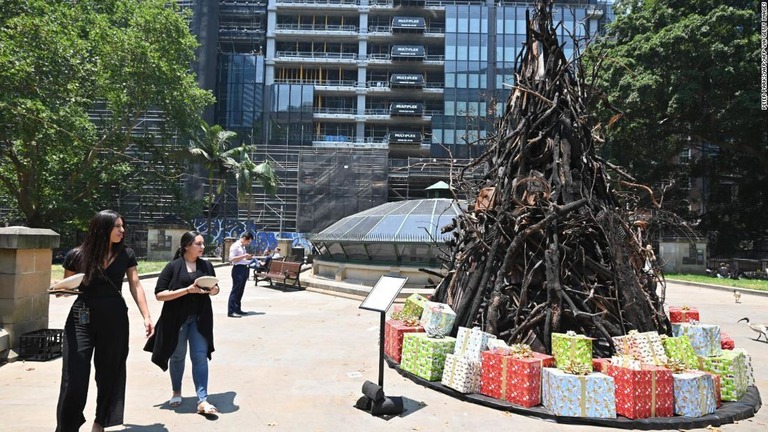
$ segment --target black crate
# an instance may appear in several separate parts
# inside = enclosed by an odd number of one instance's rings
[[[19,357],[25,360],[40,361],[46,361],[57,357],[62,354],[63,337],[63,329],[43,329],[24,334],[20,336],[20,342]]]

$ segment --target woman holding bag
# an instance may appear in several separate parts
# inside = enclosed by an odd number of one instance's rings
[[[133,251],[124,245],[125,226],[123,218],[113,210],[103,210],[92,217],[86,237],[82,245],[69,252],[63,262],[64,276],[69,277],[79,273],[85,273],[79,289],[80,293],[74,302],[65,323],[63,346],[62,378],[57,410],[57,432],[76,432],[86,420],[83,414],[87,398],[92,356],[97,386],[96,413],[91,431],[100,432],[106,427],[123,424],[126,383],[126,361],[128,353],[129,323],[126,304],[122,294],[123,278],[127,276],[130,292],[143,317],[146,336],[151,335],[153,328],[143,289],[138,276],[137,261]]]
[[[193,230],[182,235],[180,243],[173,260],[167,264],[159,276],[155,290],[156,299],[163,302],[162,312],[157,324],[155,333],[148,341],[144,349],[152,353],[152,362],[158,365],[163,371],[169,370],[172,384],[172,396],[169,403],[172,408],[180,406],[182,402],[181,383],[185,367],[186,354],[188,344],[192,365],[192,374],[197,396],[197,412],[203,414],[214,414],[219,413],[215,406],[207,402],[208,362],[214,349],[213,336],[213,316],[210,296],[220,293],[217,284],[210,289],[199,287],[196,281],[201,276],[215,276],[213,265],[202,257],[205,248],[203,236]]]

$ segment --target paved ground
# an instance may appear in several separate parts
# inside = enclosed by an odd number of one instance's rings
[[[110,431],[154,432],[169,431],[444,431],[468,430],[581,431],[609,430],[595,427],[560,425],[463,402],[413,383],[385,366],[384,389],[388,395],[405,397],[407,411],[400,416],[385,420],[352,408],[365,380],[377,381],[379,314],[358,308],[361,300],[336,297],[308,291],[284,292],[248,283],[243,307],[252,314],[240,319],[226,318],[226,301],[231,285],[228,266],[216,269],[222,280],[222,294],[214,298],[216,351],[210,364],[210,400],[223,412],[214,420],[195,414],[191,375],[188,369],[184,381],[184,405],[174,411],[166,404],[171,394],[169,377],[149,361],[149,353],[143,352],[144,336],[135,305],[129,303],[132,335],[128,363],[128,387],[124,427],[113,427]],[[15,362],[0,366],[0,431],[48,432],[55,429],[55,408],[60,380],[61,358],[45,362]],[[757,384],[763,393],[763,400],[768,399],[768,373],[762,366],[768,359],[768,343],[753,341],[754,333],[737,319],[748,316],[757,322],[768,322],[768,297],[744,295],[741,304],[734,304],[731,292],[669,284],[667,295],[669,305],[698,305],[703,321],[718,323],[735,339],[737,345],[748,349],[755,359]],[[755,418],[720,427],[721,431],[764,431],[768,429],[768,410],[764,405]],[[72,299],[51,299],[50,328],[61,328]],[[159,315],[160,306],[151,295],[156,279],[145,279],[142,284],[149,297],[154,319]],[[95,387],[93,384],[85,416],[91,420],[94,409]]]

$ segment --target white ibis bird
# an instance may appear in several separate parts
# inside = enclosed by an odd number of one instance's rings
[[[761,336],[765,337],[768,343],[768,325],[762,324],[751,324],[748,317],[744,317],[737,322],[745,321],[752,330],[758,333],[757,341],[759,341]]]

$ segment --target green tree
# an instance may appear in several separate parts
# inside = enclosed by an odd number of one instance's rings
[[[255,149],[254,145],[243,144],[233,147],[231,142],[238,136],[235,132],[226,130],[218,125],[211,126],[203,123],[201,127],[201,133],[194,139],[190,141],[188,151],[203,164],[208,176],[208,195],[209,209],[207,219],[207,234],[210,235],[213,207],[220,195],[226,196],[227,180],[230,174],[234,174],[237,186],[238,200],[249,200],[252,193],[254,181],[259,181],[267,194],[274,195],[277,189],[277,178],[268,160],[257,165],[250,159],[250,153]]]
[[[60,227],[68,223],[83,226],[95,210],[113,203],[115,187],[130,188],[125,180],[140,167],[128,155],[143,151],[157,154],[156,144],[171,142],[173,136],[188,133],[197,125],[203,108],[213,102],[212,94],[199,88],[190,69],[197,43],[175,3],[157,0],[0,0],[0,161],[0,195],[8,206],[31,227]],[[145,124],[148,114],[163,113],[152,128]]]
[[[252,146],[243,145],[240,149],[240,160],[235,172],[237,184],[238,201],[245,202],[248,209],[247,216],[247,220],[251,219],[253,188],[254,181],[258,181],[264,189],[266,194],[273,195],[276,193],[278,180],[274,171],[269,161],[265,161],[259,164],[254,163],[249,155]]]
[[[759,1],[678,0],[621,0],[616,3],[616,18],[603,38],[590,46],[584,58],[586,65],[599,66],[595,85],[604,91],[603,99],[615,108],[599,111],[607,138],[603,153],[624,167],[642,183],[657,185],[673,180],[677,185],[687,185],[687,178],[705,178],[706,206],[704,215],[687,215],[693,221],[700,222],[699,228],[729,242],[713,244],[715,251],[732,248],[745,239],[765,237],[766,231],[762,217],[755,217],[755,211],[764,215],[768,201],[764,186],[768,172],[768,149],[765,112],[760,111]],[[694,148],[694,158],[687,171],[677,163],[677,155],[686,148]],[[714,193],[725,180],[736,185],[737,195],[729,195],[723,200]],[[667,204],[678,204],[671,209],[684,216],[688,201],[668,199]],[[744,206],[734,206],[732,199],[738,199]],[[687,196],[684,187],[676,196]],[[675,198],[674,190],[670,190],[668,198]]]
[[[225,130],[219,125],[210,126],[206,123],[201,124],[201,133],[194,138],[190,140],[188,150],[194,158],[200,161],[207,172],[208,180],[208,207],[206,229],[206,235],[210,236],[213,207],[217,200],[217,196],[222,194],[226,187],[226,176],[229,171],[236,168],[238,164],[235,158],[239,153],[239,148],[230,148],[231,142],[237,136],[236,132]]]

